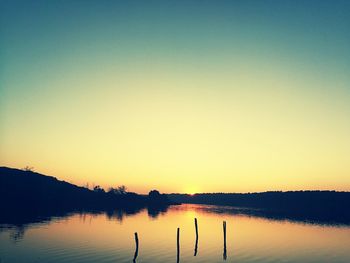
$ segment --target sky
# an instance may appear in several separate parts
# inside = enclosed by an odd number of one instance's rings
[[[126,185],[130,191],[145,193],[154,188],[164,192],[248,192],[278,190],[322,189],[350,191],[350,1],[272,1],[268,0],[202,1],[87,1],[70,0],[34,1],[0,0],[0,165],[19,168],[31,166],[38,172],[80,185],[100,185],[104,187]]]

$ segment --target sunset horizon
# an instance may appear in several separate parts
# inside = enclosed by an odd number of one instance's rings
[[[134,0],[0,0],[0,199],[0,263],[25,263],[48,262],[62,263],[153,262],[212,262],[311,263],[350,263],[350,131],[350,0]]]
[[[253,5],[242,1],[224,1],[219,6],[207,2],[197,5],[195,0],[185,4],[166,2],[152,5],[142,1],[137,5],[111,1],[100,4],[94,1],[84,4],[79,1],[56,2],[51,5],[42,5],[41,1],[12,3],[3,1],[1,16],[1,110],[0,165],[19,168],[31,165],[44,174],[51,174],[79,185],[96,183],[105,186],[124,184],[134,191],[144,192],[153,187],[169,192],[200,191],[248,191],[314,189],[350,190],[350,121],[349,32],[346,25],[348,5],[344,2],[318,4],[314,2],[298,6],[291,2],[257,1]]]
[[[348,189],[335,189],[330,187],[320,188],[293,188],[295,189],[272,188],[253,190],[249,190],[236,191],[232,190],[224,191],[219,190],[215,191],[201,191],[196,185],[187,187],[184,191],[166,191],[162,188],[149,186],[149,188],[142,190],[138,191],[122,182],[118,182],[114,184],[109,184],[103,185],[98,182],[94,182],[78,183],[73,181],[68,178],[63,178],[58,175],[45,173],[36,170],[35,167],[27,166],[20,168],[16,167],[12,167],[2,166],[4,168],[14,169],[19,170],[28,171],[36,173],[54,177],[58,180],[67,182],[80,187],[84,187],[93,190],[95,186],[100,187],[106,191],[112,188],[123,186],[130,192],[135,192],[139,194],[147,195],[150,191],[154,190],[158,190],[162,193],[167,194],[186,194],[190,195],[208,193],[237,193],[241,194],[250,193],[276,192],[282,192],[315,191],[329,191],[346,192],[350,192]]]

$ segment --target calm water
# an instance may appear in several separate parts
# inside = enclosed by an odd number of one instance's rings
[[[140,244],[137,262],[176,262],[176,229],[180,226],[180,262],[223,262],[223,237],[222,224],[223,220],[227,221],[227,262],[350,262],[350,226],[329,226],[276,220],[237,214],[232,214],[232,209],[226,209],[214,206],[191,205],[171,206],[167,211],[156,216],[152,216],[145,210],[133,215],[118,214],[113,216],[104,214],[74,214],[61,218],[55,218],[49,221],[27,225],[23,227],[1,226],[0,239],[0,263],[15,262],[54,262],[58,263],[67,262],[132,262],[135,249],[134,232],[138,231]],[[198,218],[199,232],[198,253],[194,258],[195,237],[194,217]]]

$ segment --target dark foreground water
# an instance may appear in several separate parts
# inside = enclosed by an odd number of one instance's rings
[[[77,213],[40,222],[25,224],[0,224],[0,263],[6,263],[11,262],[15,263],[50,262],[60,263],[67,262],[100,262],[132,262],[135,250],[134,231],[138,232],[140,243],[139,252],[136,262],[176,262],[177,258],[176,241],[176,229],[180,226],[180,262],[223,262],[223,238],[222,221],[227,221],[227,257],[226,262],[263,262],[350,262],[350,226],[312,224],[304,222],[294,222],[286,220],[277,220],[238,214],[233,209],[214,206],[192,205],[171,206],[167,211],[157,214],[145,210],[132,215],[124,215],[121,211],[114,214],[108,213]],[[197,255],[194,257],[195,241],[194,217],[198,218],[199,234]]]

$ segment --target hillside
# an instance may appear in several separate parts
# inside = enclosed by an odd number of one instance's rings
[[[146,197],[132,193],[128,193],[117,195],[99,191],[97,192],[56,179],[55,177],[43,175],[32,171],[26,171],[4,167],[0,167],[0,195],[1,201],[0,208],[10,210],[16,210],[21,209],[34,211],[35,210],[80,209],[98,209],[107,208],[130,207],[138,207],[146,205],[147,201]]]

